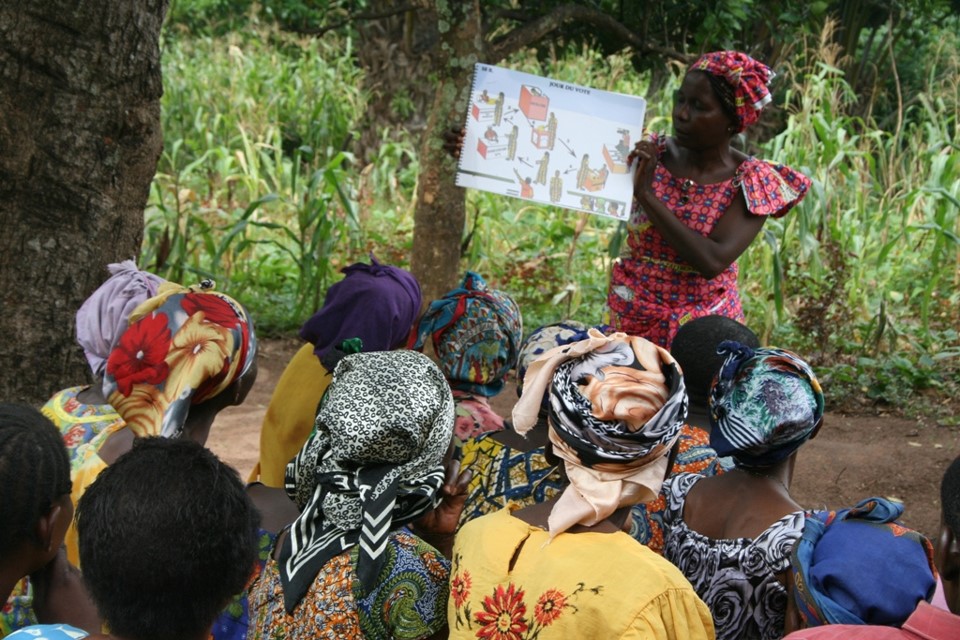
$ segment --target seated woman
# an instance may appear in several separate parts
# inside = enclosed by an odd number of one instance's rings
[[[789,556],[801,533],[804,521],[802,508],[790,497],[789,488],[797,449],[816,434],[823,421],[823,394],[810,366],[793,354],[779,349],[752,349],[733,342],[723,342],[719,351],[727,356],[712,389],[710,443],[718,456],[734,456],[735,469],[713,477],[679,473],[666,483],[667,507],[664,516],[664,556],[681,570],[712,611],[718,639],[747,638],[775,639],[783,636]]]
[[[92,630],[90,635],[70,627],[27,628],[12,635],[11,640],[56,640],[88,637],[100,640],[153,640],[164,638],[183,640],[207,640],[214,617],[232,595],[243,587],[257,558],[257,515],[236,472],[196,442],[153,437],[138,439],[128,453],[102,472],[77,504],[77,522],[85,581],[109,631],[109,635]]]
[[[287,468],[287,490],[302,512],[290,528],[281,533],[265,567],[250,587],[250,638],[426,638],[444,630],[449,564],[443,553],[408,528],[418,519],[418,531],[452,533],[460,513],[466,477],[445,480],[443,459],[450,446],[454,419],[453,399],[442,373],[428,357],[410,350],[351,354],[339,361],[317,417],[315,431]],[[440,547],[449,546],[450,535],[435,540]],[[431,513],[442,495],[444,501]]]
[[[558,496],[564,485],[562,475],[556,464],[546,460],[548,394],[543,394],[537,424],[522,436],[515,432],[510,421],[504,421],[504,430],[485,433],[463,442],[461,467],[472,472],[467,498],[460,520],[461,525],[479,516],[499,510],[510,504],[528,506]],[[529,334],[520,347],[516,370],[518,396],[523,394],[523,379],[530,364],[552,348],[587,339],[587,326],[574,320],[565,321],[540,327]]]
[[[951,640],[960,637],[960,617],[930,606],[936,583],[932,543],[921,534],[907,528],[897,521],[903,511],[903,505],[880,498],[868,498],[852,508],[838,511],[813,511],[806,514],[802,537],[794,547],[791,557],[793,576],[786,625],[790,640],[841,638],[880,640],[907,639]]]
[[[733,466],[729,458],[720,459],[709,443],[708,398],[712,382],[725,359],[716,352],[720,343],[726,340],[733,340],[753,348],[760,347],[758,338],[750,329],[736,321],[722,316],[713,315],[695,319],[683,325],[674,338],[670,351],[682,370],[689,399],[688,418],[681,431],[676,459],[671,474],[690,473],[706,476],[716,475]],[[658,553],[663,553],[663,516],[666,509],[666,493],[662,491],[654,502],[636,505],[631,512],[631,536]]]
[[[356,338],[360,340],[359,349],[365,352],[385,351],[403,347],[419,314],[422,300],[419,284],[412,274],[401,268],[381,264],[371,255],[371,264],[356,263],[343,269],[344,279],[329,287],[323,306],[300,328],[300,337],[306,342],[289,362],[278,381],[267,409],[261,429],[259,462],[250,477],[250,481],[259,481],[268,487],[283,488],[286,465],[300,450],[312,431],[319,403],[331,379],[331,371],[323,363],[324,359],[347,340]]]
[[[505,376],[515,365],[522,335],[522,320],[520,310],[514,300],[502,291],[490,289],[479,274],[468,271],[461,285],[431,303],[419,322],[413,349],[421,351],[429,338],[440,366],[453,390],[457,414],[455,434],[458,441],[503,428],[503,418],[493,411],[487,400],[502,391]]]
[[[64,441],[71,450],[88,442],[105,429],[123,422],[122,418],[107,401],[102,392],[102,384],[108,357],[127,327],[130,314],[141,304],[157,294],[159,286],[165,282],[162,278],[138,269],[135,263],[130,260],[107,266],[111,276],[82,304],[76,315],[76,335],[93,375],[94,384],[68,388],[58,392],[40,409],[61,431]]]
[[[686,399],[682,377],[669,353],[642,339],[619,333],[606,337],[592,329],[588,339],[554,351],[528,368],[524,395],[513,411],[514,427],[522,435],[535,425],[544,390],[550,388],[549,438],[551,451],[560,458],[569,484],[559,497],[534,506],[488,514],[466,524],[457,535],[454,550],[448,618],[451,638],[607,638],[616,637],[698,639],[714,637],[709,612],[677,569],[621,531],[633,504],[655,498],[670,466],[669,457],[685,417]]]
[[[74,511],[70,497],[71,485],[69,459],[59,432],[38,410],[24,405],[0,403],[0,500],[3,516],[0,520],[0,602],[6,601],[20,581],[29,574],[32,579],[32,591],[37,597],[30,603],[25,592],[5,606],[0,620],[0,638],[22,627],[41,621],[64,621],[92,630],[99,630],[99,619],[87,596],[77,571],[69,566],[61,549],[64,537]]]
[[[75,504],[101,471],[129,450],[137,437],[160,436],[171,438],[186,437],[204,444],[217,412],[228,406],[242,404],[255,380],[257,345],[252,323],[241,306],[229,296],[212,291],[213,283],[206,281],[197,287],[187,288],[171,283],[161,285],[156,296],[144,302],[130,315],[130,326],[120,337],[106,362],[103,395],[122,420],[107,427],[88,442],[70,450],[73,486],[72,495]],[[71,525],[66,538],[68,557],[73,564],[79,563],[75,525]]]

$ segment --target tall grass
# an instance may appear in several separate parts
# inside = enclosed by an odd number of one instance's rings
[[[889,120],[898,123],[893,130],[881,130],[870,116],[863,118],[826,37],[799,50],[781,71],[785,127],[764,143],[750,142],[759,157],[787,164],[813,179],[811,194],[785,218],[767,221],[759,238],[741,259],[741,285],[749,324],[764,334],[765,341],[798,350],[817,364],[833,388],[902,404],[916,388],[960,386],[960,163],[956,144],[960,91],[960,60],[955,33],[931,39],[925,89]],[[373,163],[359,167],[348,150],[366,101],[347,41],[305,40],[264,30],[218,38],[168,40],[164,47],[163,123],[166,143],[146,215],[145,264],[181,281],[207,273],[222,279],[251,306],[262,327],[283,330],[296,325],[317,306],[339,267],[373,250],[385,261],[407,266],[412,238],[417,169],[416,141],[387,131]],[[616,222],[480,192],[469,191],[462,268],[476,270],[517,297],[529,328],[567,316],[598,323],[603,317],[610,262],[620,236]],[[521,54],[509,63],[515,68],[614,91],[644,95],[648,80],[632,71],[627,55],[604,56],[588,50]],[[671,85],[648,103],[647,128],[669,132]]]

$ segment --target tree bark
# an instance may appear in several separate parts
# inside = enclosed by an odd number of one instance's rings
[[[169,0],[140,0],[136,2],[77,2],[73,0],[18,0],[0,3],[0,212],[5,228],[0,243],[0,400],[41,403],[60,387],[80,383],[89,376],[75,339],[74,316],[81,303],[108,275],[104,265],[137,255],[143,234],[143,210],[162,147],[159,99],[162,93],[159,34]]]
[[[464,0],[460,2],[445,3],[435,2],[438,30],[441,35],[440,53],[437,57],[435,97],[422,139],[420,154],[420,171],[414,220],[415,228],[411,269],[422,285],[424,302],[439,298],[457,283],[460,266],[460,248],[465,218],[465,202],[463,190],[454,185],[456,162],[443,147],[443,134],[450,129],[462,127],[467,103],[474,64],[483,59],[483,43],[478,0]]]

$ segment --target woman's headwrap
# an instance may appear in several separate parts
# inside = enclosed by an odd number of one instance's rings
[[[111,276],[82,304],[76,315],[76,332],[78,341],[95,377],[102,378],[107,359],[120,336],[126,330],[131,312],[148,299],[156,295],[159,287],[165,280],[153,274],[139,270],[132,260],[107,265]]]
[[[895,520],[903,513],[903,504],[874,497],[862,501],[851,510],[807,512],[802,536],[793,549],[791,560],[794,584],[793,595],[799,613],[807,627],[829,624],[843,624],[900,626],[915,610],[920,600],[930,601],[937,585],[932,543],[921,534],[905,527]]]
[[[371,264],[356,263],[341,270],[346,277],[329,288],[322,308],[303,324],[300,330],[300,337],[315,345],[314,353],[321,359],[332,349],[350,338],[360,338],[365,351],[387,351],[404,344],[419,313],[422,301],[420,285],[411,273],[401,268],[382,264],[371,254]]]
[[[378,578],[383,564],[382,556],[390,531],[415,519],[436,506],[444,477],[443,459],[452,439],[454,407],[451,391],[440,369],[424,354],[408,351],[351,354],[340,361],[333,373],[333,379],[318,414],[314,432],[286,470],[286,492],[302,510],[281,549],[279,563],[286,610],[291,613],[309,589],[320,569],[332,558],[359,543],[355,572],[365,594],[369,592]]]
[[[773,348],[752,349],[734,341],[723,341],[718,348],[718,353],[727,356],[711,389],[709,401],[711,430],[709,443],[719,457],[732,456],[740,467],[759,468],[772,466],[787,458],[818,431],[822,423],[824,400],[820,385],[808,364],[789,351]]]
[[[179,437],[191,405],[216,397],[250,369],[256,357],[257,345],[252,322],[241,305],[227,295],[212,291],[213,281],[206,281],[199,286],[188,288],[170,282],[160,285],[158,295],[142,303],[130,316],[130,325],[109,355],[103,385],[103,394],[137,436]]]
[[[737,116],[740,133],[759,119],[763,108],[773,100],[767,86],[776,74],[767,66],[744,53],[733,51],[720,51],[703,54],[687,71],[700,70],[722,79],[732,88],[733,110]]]
[[[530,365],[524,381],[526,390],[513,410],[514,427],[522,436],[535,425],[543,391],[550,385],[549,437],[556,455],[564,460],[566,473],[570,482],[551,512],[548,522],[551,538],[578,523],[590,526],[604,520],[620,507],[650,501],[657,497],[667,471],[668,453],[677,439],[687,414],[687,398],[681,372],[667,351],[642,338],[615,333],[607,337],[591,327],[586,340],[552,349]]]
[[[516,369],[517,379],[517,394],[521,397],[523,389],[523,379],[530,364],[547,351],[559,346],[581,341],[587,338],[588,326],[575,320],[565,320],[557,323],[541,326],[525,337],[520,347]],[[543,405],[544,410],[548,405],[548,398],[544,394]]]
[[[442,370],[453,388],[488,397],[496,395],[504,385],[503,378],[515,365],[522,334],[522,320],[519,308],[513,299],[501,291],[490,289],[479,274],[468,271],[460,287],[452,290],[439,299],[432,302],[421,319],[412,348],[421,351],[428,338],[432,338],[432,344]]]

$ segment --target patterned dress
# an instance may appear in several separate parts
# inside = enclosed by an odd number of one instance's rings
[[[346,639],[366,638],[370,640],[412,640],[429,637],[444,626],[448,594],[449,562],[434,548],[402,528],[390,536],[383,556],[386,561],[376,589],[367,595],[357,593],[354,577],[358,546],[336,556],[323,567],[307,593],[291,614],[286,613],[278,566],[272,555],[249,591],[250,628],[246,637],[251,640]]]
[[[123,420],[110,404],[93,405],[80,402],[77,398],[78,394],[87,389],[85,385],[62,390],[53,395],[40,410],[60,431],[68,450],[72,451],[81,445],[86,444],[106,429],[117,424],[124,424]]]
[[[632,335],[641,336],[667,348],[679,326],[691,320],[708,315],[722,315],[741,321],[743,314],[737,284],[738,269],[735,262],[715,278],[707,279],[682,259],[651,222],[642,209],[636,208],[629,222],[625,253],[614,263],[608,297],[612,326]],[[809,179],[785,166],[748,157],[738,168],[734,177],[718,183],[702,185],[673,176],[661,161],[655,169],[653,188],[658,198],[689,228],[707,237],[738,194],[743,194],[748,212],[754,215],[781,217],[804,197],[810,185]],[[654,136],[661,160],[666,148],[667,136]]]
[[[502,430],[504,426],[503,418],[493,410],[486,397],[461,390],[453,389],[453,395],[456,405],[455,410],[456,414],[454,432],[455,437],[461,442],[477,437],[483,434]]]
[[[456,536],[447,616],[451,639],[520,640],[578,638],[609,638],[699,640],[713,639],[713,630],[709,612],[676,568],[622,532],[561,533],[551,540],[548,532],[516,518],[506,509],[469,522]]]
[[[804,522],[803,510],[787,514],[755,538],[711,539],[688,528],[683,519],[683,508],[686,495],[701,477],[691,474],[679,474],[664,484],[667,494],[667,509],[664,516],[665,535],[664,556],[680,569],[712,612],[717,640],[773,640],[783,637],[788,594],[776,575],[789,569],[791,552],[802,533]]]

